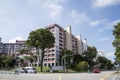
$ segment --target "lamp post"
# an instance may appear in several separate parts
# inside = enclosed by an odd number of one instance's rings
[[[61,60],[62,64],[61,62],[62,66],[64,66],[64,70],[66,71],[66,56],[65,54],[62,58],[62,62]],[[64,65],[63,63],[64,60]]]
[[[88,64],[88,74],[90,72],[89,67],[90,69],[89,62]]]

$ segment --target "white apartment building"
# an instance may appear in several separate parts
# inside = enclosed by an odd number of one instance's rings
[[[74,52],[74,54],[81,54],[82,56],[82,51],[83,53],[86,49],[87,51],[87,41],[82,41],[81,37],[80,35],[76,36],[73,35],[71,30],[71,26],[68,26],[65,30],[60,26],[57,24],[54,24],[50,25],[46,27],[45,28],[49,29],[53,34],[55,38],[55,40],[54,47],[50,48],[51,49],[46,49],[46,51],[43,64],[45,66],[56,66],[60,65],[59,63],[59,59],[60,51],[65,50],[70,50]]]
[[[53,34],[55,38],[55,40],[54,47],[50,48],[51,49],[46,49],[44,60],[43,65],[46,66],[58,66],[59,64],[59,59],[60,51],[62,51],[63,50],[65,46],[64,45],[65,41],[64,37],[65,39],[65,33],[63,28],[56,24],[51,24],[53,25],[50,25],[46,27],[45,28],[49,29],[52,34],[53,32]]]

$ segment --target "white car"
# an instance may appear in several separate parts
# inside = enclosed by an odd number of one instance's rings
[[[23,69],[27,70],[27,73],[36,73],[37,72],[35,68],[33,67],[26,67]]]

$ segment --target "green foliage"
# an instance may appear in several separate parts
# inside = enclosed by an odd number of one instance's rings
[[[113,34],[115,38],[115,39],[112,44],[115,48],[116,49],[115,53],[116,59],[117,57],[116,62],[119,63],[120,61],[120,23],[118,23],[118,24],[114,26]]]
[[[24,48],[20,50],[19,51],[21,55],[24,54],[30,54],[31,53],[29,49],[28,48]]]
[[[60,63],[61,63],[63,58],[64,62],[63,60],[64,64],[68,67],[66,68],[70,67],[71,63],[72,62],[70,62],[73,57],[73,52],[70,50],[62,50],[62,52],[60,54]],[[66,60],[66,61],[65,62],[65,60]]]
[[[85,60],[85,58],[79,54],[75,54],[73,57],[73,67],[75,67],[79,64],[78,63]]]
[[[30,32],[27,42],[27,45],[33,47],[35,47],[37,49],[38,61],[40,58],[39,53],[39,49],[43,50],[42,51],[41,56],[41,61],[40,62],[41,66],[41,70],[42,72],[42,68],[44,55],[45,48],[49,48],[53,47],[54,42],[55,44],[55,39],[52,33],[47,29],[39,28],[41,29],[38,29],[34,31]]]
[[[101,57],[103,56],[99,57],[98,56],[98,61],[100,65],[100,68],[103,69],[112,69],[114,65],[113,64],[112,62],[105,57]]]
[[[55,42],[55,39],[53,35],[49,30],[40,28],[41,29],[38,29],[34,31],[33,31],[30,33],[27,41],[28,45],[38,48],[44,49],[47,48],[51,48],[52,47],[54,42]]]
[[[87,52],[86,50],[83,54],[85,57],[85,59],[88,63],[91,69],[94,67],[94,63],[93,59],[96,58],[97,52],[96,48],[93,46],[88,46]]]
[[[16,60],[12,57],[4,55],[0,55],[0,68],[13,68],[15,66]]]
[[[86,58],[90,60],[91,60],[96,57],[97,53],[97,51],[95,47],[93,46],[88,46],[87,52],[86,50],[83,54],[83,56],[84,54]]]
[[[88,64],[87,63],[86,61],[81,61],[83,62],[79,62],[77,66],[77,68],[81,71],[86,71],[87,69]]]
[[[43,72],[49,72],[50,70],[50,68],[46,66],[43,67]],[[40,73],[41,71],[41,67],[36,67],[37,72]]]

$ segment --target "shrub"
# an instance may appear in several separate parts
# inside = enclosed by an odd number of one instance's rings
[[[78,70],[82,71],[86,71],[87,69],[88,64],[87,63],[86,61],[81,61],[83,62],[79,62],[77,66]]]

